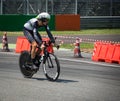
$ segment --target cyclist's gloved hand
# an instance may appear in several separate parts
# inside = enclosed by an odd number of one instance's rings
[[[60,47],[61,46],[55,43],[54,45],[58,50]]]
[[[60,45],[57,45],[56,48],[59,49],[60,47]]]

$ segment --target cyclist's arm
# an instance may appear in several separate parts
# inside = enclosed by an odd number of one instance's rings
[[[53,44],[54,42],[55,44],[55,39],[54,38],[50,31],[49,26],[45,26],[46,31],[48,35],[48,36]]]
[[[48,26],[45,26],[46,31],[49,37],[52,42],[53,44],[54,42],[54,45],[58,50],[60,46],[59,45],[55,43],[55,40],[53,36],[50,31]]]

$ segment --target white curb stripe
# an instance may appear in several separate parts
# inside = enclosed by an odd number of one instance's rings
[[[59,60],[65,60],[63,61],[67,60],[66,61],[76,62],[80,62],[85,63],[98,65],[110,67],[120,67],[120,65],[115,64],[117,65],[111,64],[107,64],[98,62],[94,62],[90,61],[82,60],[71,59],[63,58],[59,58]]]

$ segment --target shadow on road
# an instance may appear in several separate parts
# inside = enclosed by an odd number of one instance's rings
[[[64,83],[69,83],[73,82],[77,82],[79,81],[71,80],[63,79],[59,79],[55,82]]]
[[[30,79],[34,79],[42,81],[47,80],[46,78],[41,78],[33,77]]]
[[[77,82],[79,81],[71,80],[63,79],[59,79],[56,81],[54,82],[63,83],[68,83],[73,82]],[[46,78],[38,78],[34,77],[30,79],[34,79],[42,81],[47,80]]]

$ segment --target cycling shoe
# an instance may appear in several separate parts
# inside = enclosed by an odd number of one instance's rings
[[[39,60],[33,59],[32,61],[35,66],[38,67],[40,66],[40,64]]]

